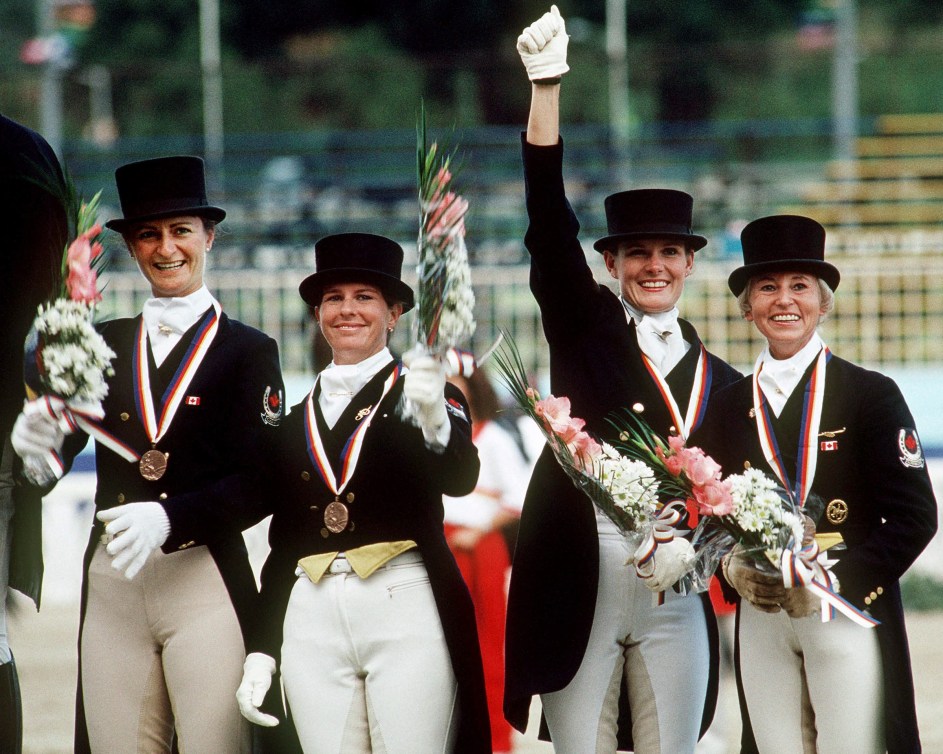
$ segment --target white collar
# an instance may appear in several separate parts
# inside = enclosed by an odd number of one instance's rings
[[[214,305],[215,299],[204,284],[196,291],[184,297],[152,297],[145,302],[142,312],[143,321],[148,332],[151,347],[156,363],[160,365],[185,332],[197,322],[207,309]]]
[[[357,393],[394,358],[388,348],[384,347],[381,351],[355,364],[347,365],[336,365],[333,361],[321,372],[319,380],[321,389],[318,401],[325,419],[329,427],[333,427],[340,415]]]
[[[761,354],[759,361],[763,366],[759,376],[759,383],[776,416],[780,414],[786,402],[798,384],[806,370],[824,346],[824,343],[816,330],[813,334],[808,343],[795,354],[786,359],[775,359],[769,351],[768,344]]]
[[[627,315],[627,321],[631,320],[638,326],[645,320],[650,321],[656,325],[656,329],[662,331],[678,331],[677,323],[679,315],[679,311],[676,307],[664,312],[645,313],[630,304],[620,293],[619,298],[625,308]]]
[[[159,331],[164,333],[168,327],[179,336],[191,327],[214,302],[214,298],[205,285],[196,291],[184,297],[151,297],[145,303],[142,312],[145,324],[150,331],[158,332],[158,325],[165,325]]]

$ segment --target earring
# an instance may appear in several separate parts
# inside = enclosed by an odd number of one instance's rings
[[[393,333],[394,328],[392,327],[388,327],[388,333],[391,334]]]

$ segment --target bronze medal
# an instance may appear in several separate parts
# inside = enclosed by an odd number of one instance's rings
[[[325,507],[324,518],[325,527],[331,532],[336,534],[344,531],[347,527],[349,519],[348,507],[337,499]]]
[[[149,481],[155,481],[160,479],[166,471],[167,467],[167,455],[155,449],[152,449],[145,452],[141,457],[139,463],[139,470],[142,477]]]
[[[848,517],[849,511],[847,503],[843,500],[839,499],[835,499],[828,503],[826,510],[826,516],[828,521],[834,525],[838,525],[844,523]]]

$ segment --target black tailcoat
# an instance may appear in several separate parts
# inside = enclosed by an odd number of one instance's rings
[[[0,442],[9,433],[26,397],[22,371],[24,341],[40,304],[52,297],[68,234],[64,205],[65,183],[59,162],[49,144],[36,132],[0,115],[0,215],[4,222],[4,290],[0,298],[0,359],[3,365],[0,375]],[[41,535],[41,491],[29,485],[17,484],[13,491],[14,511],[9,585],[30,596],[39,607],[43,567]],[[14,458],[15,469],[19,468],[19,460]]]
[[[136,463],[127,461],[100,443],[96,445],[97,488],[95,497],[96,511],[142,500],[162,502],[170,522],[170,534],[162,549],[166,554],[205,544],[209,548],[229,593],[245,639],[257,614],[257,591],[242,532],[266,516],[270,503],[260,494],[253,475],[268,459],[263,451],[265,421],[279,406],[284,394],[276,343],[269,336],[221,314],[219,329],[185,395],[199,400],[183,400],[169,429],[156,448],[170,455],[165,475],[155,482],[143,479]],[[140,454],[151,447],[135,408],[132,368],[139,317],[113,320],[98,326],[107,343],[116,352],[102,426]],[[191,339],[187,333],[161,366],[161,377],[151,373],[152,389],[160,393],[159,383],[170,378]],[[87,442],[88,437],[80,432],[68,438],[63,452],[68,464]],[[95,519],[84,561],[86,573],[104,525]],[[76,751],[87,750],[82,700],[79,692]],[[84,616],[88,584],[83,583],[81,609]]]
[[[634,329],[618,296],[595,281],[578,238],[579,224],[565,196],[562,173],[562,143],[552,147],[537,147],[524,142],[524,160],[529,226],[525,240],[531,259],[531,289],[540,307],[544,331],[549,345],[551,392],[570,398],[573,416],[586,419],[588,431],[602,438],[613,433],[605,419],[613,412],[642,403],[643,416],[655,431],[666,436],[674,423],[655,382],[644,366]],[[598,583],[598,541],[594,509],[587,496],[573,485],[546,448],[536,464],[525,500],[512,570],[507,623],[505,717],[521,731],[526,725],[531,696],[565,688],[580,666],[591,629]],[[682,333],[692,347],[666,379],[685,412],[701,343],[692,325],[681,321]],[[708,600],[704,600],[713,651],[711,681],[704,716],[705,725],[711,721],[716,697],[716,625]],[[717,357],[710,355],[711,392],[741,376]],[[629,746],[631,730],[620,722],[620,747]]]
[[[840,532],[848,550],[829,553],[840,560],[831,570],[839,579],[841,595],[860,609],[867,609],[880,623],[877,630],[883,664],[886,744],[892,754],[920,751],[911,668],[899,580],[933,536],[937,527],[936,503],[925,463],[901,448],[902,432],[915,429],[914,420],[897,385],[888,377],[832,356],[826,368],[825,393],[817,443],[830,443],[820,447],[811,492],[827,503],[838,499],[847,505],[847,519],[837,524],[824,514],[817,524],[818,532]],[[745,461],[776,479],[759,446],[756,420],[749,414],[753,405],[752,378],[745,378],[713,398],[701,430],[691,439],[722,465],[725,475],[742,472]],[[808,370],[782,413],[777,438],[791,474],[794,468],[801,412],[792,405],[808,379]],[[747,750],[751,740],[748,718],[744,707]],[[839,614],[834,620],[847,620]]]
[[[326,449],[336,460],[349,436],[366,417],[362,410],[370,407],[375,416],[365,435],[358,464],[340,500],[353,493],[354,501],[347,503],[353,526],[338,534],[324,534],[324,507],[336,498],[317,471],[308,452],[305,431],[306,400],[293,408],[276,434],[278,446],[269,478],[275,509],[269,532],[271,551],[262,572],[262,611],[266,622],[254,643],[254,649],[279,658],[283,623],[298,560],[312,554],[341,551],[377,542],[412,540],[417,543],[427,569],[458,684],[461,720],[456,743],[457,754],[490,754],[490,732],[474,609],[467,589],[443,533],[443,495],[462,496],[474,490],[480,468],[477,451],[472,442],[468,407],[460,391],[448,384],[446,396],[457,409],[449,413],[451,428],[449,443],[441,454],[428,449],[419,429],[401,420],[396,408],[402,396],[403,378],[398,379],[379,405],[382,384],[395,367],[392,361],[353,398],[331,431],[322,426]]]

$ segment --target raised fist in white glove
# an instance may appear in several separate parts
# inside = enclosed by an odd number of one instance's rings
[[[105,532],[114,538],[106,545],[107,552],[114,557],[111,566],[117,570],[124,570],[127,579],[133,579],[143,566],[150,554],[167,540],[170,530],[169,519],[163,506],[156,502],[136,502],[99,511],[96,517],[101,521],[106,523]]]
[[[661,592],[670,588],[689,570],[695,559],[694,548],[688,540],[682,537],[675,537],[668,542],[660,542],[651,558],[640,566],[639,561],[650,549],[649,543],[645,542],[636,550],[632,562],[636,563],[636,571],[649,589],[654,592]]]
[[[243,678],[236,692],[236,697],[241,714],[252,723],[266,727],[273,727],[279,724],[278,719],[271,715],[261,712],[259,709],[271,685],[276,666],[274,658],[262,653],[250,653],[245,659]]]
[[[531,81],[556,78],[566,73],[570,69],[566,61],[568,40],[563,19],[556,5],[552,5],[551,10],[523,30],[517,41],[517,49]]]
[[[411,404],[420,426],[428,438],[430,434],[436,434],[439,430],[448,425],[448,417],[445,405],[444,393],[446,381],[446,370],[443,362],[430,355],[419,355],[410,359],[408,365],[409,370],[404,378],[403,395]]]

